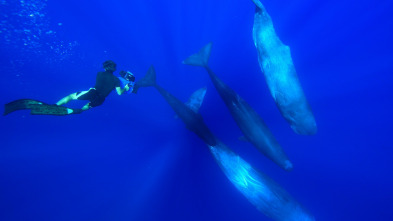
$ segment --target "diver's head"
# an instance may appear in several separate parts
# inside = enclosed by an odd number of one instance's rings
[[[116,63],[111,60],[108,60],[103,63],[103,67],[105,70],[106,71],[112,72],[116,71]]]

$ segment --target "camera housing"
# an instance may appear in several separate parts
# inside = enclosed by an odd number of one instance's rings
[[[128,81],[133,82],[135,81],[135,76],[129,71],[120,71],[120,73],[119,73],[121,77]]]

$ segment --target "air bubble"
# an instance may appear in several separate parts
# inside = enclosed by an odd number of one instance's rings
[[[50,29],[51,25],[50,19],[46,15],[46,4],[47,0],[24,0],[16,1],[0,0],[0,4],[4,5],[3,7],[5,13],[0,14],[0,47],[6,46],[11,50],[20,50],[20,54],[26,55],[26,59],[28,53],[46,57],[48,58],[48,62],[63,60],[72,55],[78,43],[74,42],[66,42],[58,39],[56,31]],[[62,26],[64,23],[59,22],[57,23],[53,23],[54,26]]]

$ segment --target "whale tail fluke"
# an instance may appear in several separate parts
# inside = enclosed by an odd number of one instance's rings
[[[156,86],[156,73],[153,65],[151,65],[145,76],[141,79],[135,83],[134,88],[132,92],[134,93],[138,93],[137,92],[140,87],[145,87]]]
[[[260,1],[261,0],[252,0],[257,7],[259,9],[263,11],[265,11],[265,9],[263,5]]]
[[[184,59],[183,64],[189,65],[207,67],[208,65],[208,61],[210,56],[212,44],[211,42],[205,46],[197,53],[192,55],[185,60]]]
[[[201,88],[196,91],[190,96],[189,100],[185,103],[186,105],[187,106],[196,113],[198,113],[201,106],[203,102],[204,98],[205,97],[207,88],[206,87],[202,87],[204,88]]]

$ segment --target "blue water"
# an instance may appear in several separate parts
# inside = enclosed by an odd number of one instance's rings
[[[260,69],[252,37],[253,16],[255,7],[251,1],[223,1],[219,0],[181,1],[119,1],[56,1],[32,0],[16,1],[0,0],[0,42],[1,60],[0,103],[4,104],[20,98],[30,98],[52,103],[73,92],[87,89],[92,86],[103,61],[112,58],[118,65],[118,70],[132,70],[138,81],[153,63],[156,69],[158,83],[184,102],[197,89],[207,86],[207,93],[200,112],[215,135],[250,164],[272,178],[285,189],[318,220],[393,220],[393,174],[391,140],[393,119],[391,115],[393,96],[393,31],[393,2],[388,0],[372,1],[333,0],[329,1],[306,0],[300,1],[262,1],[273,20],[278,35],[285,44],[289,45],[301,84],[314,113],[318,126],[318,133],[313,136],[302,136],[295,134],[280,114],[270,94]],[[103,105],[82,114],[62,117],[50,116],[31,116],[28,111],[19,111],[0,118],[0,220],[256,220],[271,220],[256,209],[229,181],[217,165],[203,142],[185,127],[182,121],[175,118],[173,110],[154,88],[141,88],[139,93],[119,96],[112,92]],[[294,171],[286,172],[262,155],[249,143],[239,140],[241,133],[204,70],[199,67],[184,66],[181,62],[211,40],[213,44],[210,66],[219,77],[243,97],[262,117],[294,165]],[[68,107],[81,107],[84,102],[69,103]]]

